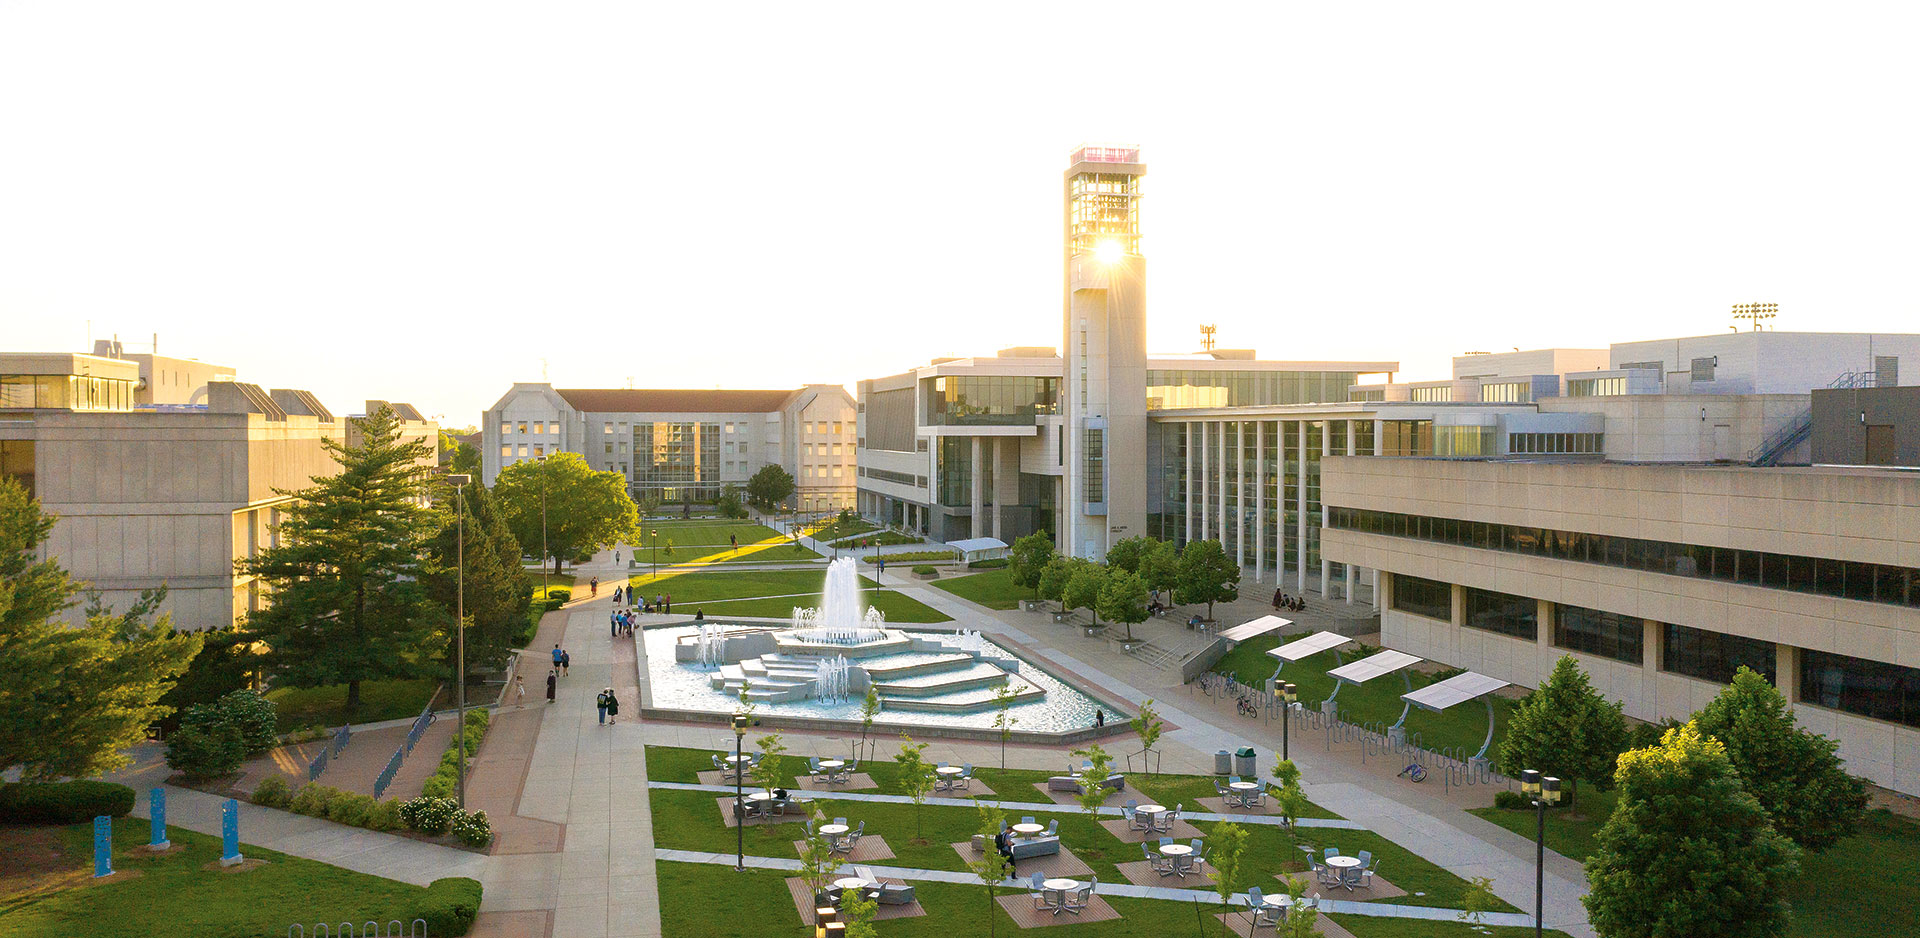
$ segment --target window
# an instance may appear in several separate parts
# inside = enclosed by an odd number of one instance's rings
[[[528,456],[528,445],[523,443],[518,445],[518,455],[523,458]]]
[[[1514,455],[1543,454],[1572,454],[1595,455],[1604,453],[1604,433],[1534,433],[1510,433],[1508,453]]]
[[[1538,602],[1532,598],[1468,587],[1464,589],[1466,626],[1533,641],[1538,641]]]
[[[1084,430],[1083,473],[1084,502],[1088,506],[1104,505],[1105,500],[1105,481],[1104,428],[1088,428]]]
[[[1433,429],[1432,420],[1390,420],[1381,422],[1381,455],[1390,456],[1417,457],[1434,455]]]
[[[605,423],[603,426],[603,433],[610,435],[615,432],[614,423]]]
[[[517,425],[517,433],[524,435],[528,433],[528,425],[526,421],[519,421]]]
[[[1560,605],[1555,607],[1554,642],[1556,646],[1638,665],[1644,662],[1642,619],[1578,606]]]
[[[537,421],[533,423],[532,432],[536,435],[544,435],[546,423]]]
[[[509,444],[503,444],[500,448],[500,455],[502,459],[511,458],[512,454],[512,446]]]
[[[1448,622],[1452,620],[1451,588],[1449,584],[1423,578],[1396,573],[1392,579],[1392,607],[1396,610]]]
[[[1445,457],[1479,457],[1496,455],[1497,428],[1493,426],[1442,426],[1434,428],[1434,444],[1433,455]]]
[[[1627,393],[1626,377],[1622,376],[1611,377],[1576,379],[1569,379],[1567,385],[1569,397],[1607,396],[1623,395]]]
[[[736,431],[737,424],[731,422],[725,423],[725,433],[732,436]]]
[[[545,456],[545,445],[535,445],[533,448],[533,453],[535,457]]]
[[[1662,670],[1719,683],[1730,683],[1737,668],[1744,665],[1760,673],[1773,683],[1776,676],[1776,645],[1772,642],[1666,623],[1663,630]]]
[[[1715,374],[1717,363],[1717,356],[1705,358],[1695,358],[1691,360],[1691,380],[1695,382],[1715,381]]]
[[[604,450],[605,454],[612,454],[614,451],[614,445],[611,441],[604,444],[605,449]]]
[[[1920,727],[1920,669],[1812,650],[1801,650],[1799,695],[1802,702],[1913,727]]]
[[[1480,389],[1482,402],[1497,402],[1530,403],[1532,398],[1532,389],[1528,381],[1483,384]]]
[[[1450,402],[1452,398],[1452,387],[1448,385],[1413,387],[1409,389],[1409,400],[1413,402]]]

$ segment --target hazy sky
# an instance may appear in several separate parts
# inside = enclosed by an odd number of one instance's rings
[[[469,424],[516,379],[589,386],[780,387],[892,374],[933,357],[1060,341],[1060,170],[1079,141],[1140,143],[1150,168],[1144,213],[1152,348],[1191,351],[1201,322],[1218,324],[1221,344],[1277,358],[1399,359],[1409,377],[1444,377],[1452,353],[1724,332],[1733,302],[1779,302],[1781,330],[1920,331],[1917,12],[1912,4],[1150,4],[362,3],[0,2],[0,349],[83,350],[88,329],[239,367],[242,380],[312,389],[337,408],[384,396]]]

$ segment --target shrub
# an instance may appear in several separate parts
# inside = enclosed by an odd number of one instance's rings
[[[1503,790],[1495,793],[1494,806],[1501,809],[1514,810],[1528,809],[1532,807],[1530,798],[1519,792]]]
[[[484,847],[491,842],[493,835],[490,825],[490,820],[484,810],[476,812],[462,812],[453,820],[452,833],[464,844],[474,848]]]
[[[1440,670],[1431,675],[1428,681],[1429,685],[1447,680],[1460,675],[1466,673],[1467,669],[1458,667],[1448,667]]]
[[[451,776],[437,772],[423,783],[422,792],[422,797],[441,798],[452,798],[454,794],[457,780]]]
[[[394,831],[402,829],[405,825],[401,820],[399,814],[400,802],[396,799],[388,799],[381,802],[370,811],[363,824],[367,828],[378,831]]]
[[[339,789],[316,783],[309,783],[298,789],[290,803],[290,809],[296,813],[319,818],[327,817],[330,803],[343,794]]]
[[[123,817],[131,811],[135,801],[135,790],[124,785],[92,780],[77,780],[57,783],[17,783],[0,785],[0,822],[23,824],[72,824],[85,822],[97,816]]]
[[[460,877],[437,879],[430,884],[416,916],[425,920],[427,934],[435,935],[458,936],[467,934],[476,919],[482,895],[481,883],[471,878]]]
[[[1005,558],[990,559],[975,561],[968,563],[968,569],[999,569],[1009,566],[1009,560]]]
[[[448,798],[423,796],[401,804],[398,810],[400,818],[410,830],[431,835],[445,834],[449,829],[460,810],[456,802]]]
[[[231,692],[220,698],[213,706],[219,719],[236,727],[239,731],[246,754],[251,756],[275,747],[279,744],[277,729],[277,707],[274,702],[251,690],[244,689]]]
[[[285,808],[291,803],[292,794],[284,777],[276,774],[267,776],[256,788],[251,797],[253,803],[268,807]]]
[[[912,569],[913,574],[921,576],[931,576],[937,574],[937,569],[930,565],[915,565]]]
[[[240,728],[228,723],[206,722],[186,722],[168,738],[165,759],[168,766],[181,772],[191,779],[199,780],[223,776],[236,771],[245,757],[245,748]],[[191,710],[200,710],[205,705],[197,705]],[[191,721],[195,718],[191,712],[186,720]]]
[[[377,802],[371,796],[357,793],[342,793],[328,804],[326,818],[331,821],[352,826],[364,826],[369,813],[377,806]]]

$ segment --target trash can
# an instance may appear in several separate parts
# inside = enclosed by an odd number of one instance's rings
[[[1215,755],[1215,773],[1222,776],[1233,774],[1232,761],[1232,754],[1226,750],[1218,750]]]
[[[1257,777],[1256,752],[1252,747],[1242,747],[1234,755],[1234,774],[1247,778]]]

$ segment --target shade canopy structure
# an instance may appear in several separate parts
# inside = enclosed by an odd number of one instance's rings
[[[1330,670],[1327,674],[1336,678],[1337,683],[1333,694],[1329,696],[1328,701],[1335,699],[1341,687],[1348,683],[1362,684],[1375,678],[1398,671],[1402,673],[1403,680],[1408,691],[1412,691],[1410,675],[1404,672],[1406,668],[1423,660],[1417,656],[1394,650],[1384,650],[1364,659]],[[1393,728],[1403,727],[1410,705],[1403,705],[1403,711]]]
[[[1233,642],[1241,642],[1293,625],[1292,621],[1275,616],[1267,615],[1220,632],[1217,637]]]
[[[963,539],[947,542],[947,546],[955,548],[961,552],[962,560],[970,563],[982,560],[999,559],[1007,556],[1008,546],[1004,541],[990,537],[979,537]]]
[[[1352,641],[1349,637],[1330,631],[1320,631],[1269,650],[1265,654],[1277,659],[1279,663],[1270,680],[1277,680],[1281,670],[1287,662],[1300,660],[1325,651],[1335,649]]]
[[[1488,722],[1487,734],[1480,751],[1473,757],[1476,761],[1484,759],[1494,733],[1494,715],[1490,694],[1510,685],[1506,681],[1470,671],[1402,695],[1402,699],[1409,705],[1433,712],[1442,712],[1456,705],[1480,698],[1485,702]]]

